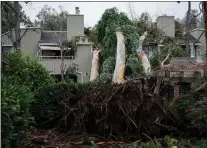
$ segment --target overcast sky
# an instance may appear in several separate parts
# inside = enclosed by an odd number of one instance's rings
[[[101,17],[104,12],[107,8],[117,7],[120,11],[124,12],[130,15],[129,6],[129,2],[31,2],[27,4],[21,2],[23,9],[33,22],[36,18],[37,13],[44,7],[45,3],[58,11],[59,11],[59,7],[57,6],[61,5],[63,9],[68,11],[71,15],[75,13],[75,7],[79,7],[80,9],[80,14],[84,14],[84,23],[86,27],[93,26],[96,24]],[[137,15],[139,15],[143,12],[147,12],[152,16],[154,21],[159,15],[165,14],[174,16],[177,18],[183,18],[188,8],[188,3],[186,2],[180,2],[179,4],[176,2],[131,2],[130,5],[133,6],[133,9]],[[191,5],[192,9],[199,9],[199,2],[191,2]]]

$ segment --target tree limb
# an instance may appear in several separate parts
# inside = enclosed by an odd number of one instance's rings
[[[166,57],[161,63],[160,68],[162,68],[163,67],[165,62],[168,60],[171,50],[171,48],[169,48],[168,53]]]
[[[193,91],[198,91],[206,87],[207,86],[207,82],[206,82],[200,86],[196,89]]]
[[[160,76],[156,78],[158,79],[157,80],[156,85],[154,90],[154,94],[159,95],[160,91],[160,86],[162,82],[162,77]],[[164,64],[169,57],[171,50],[171,48],[169,48],[168,53],[166,57],[161,63],[160,67],[161,69],[164,65]]]
[[[28,30],[28,28],[26,28],[26,29],[20,38],[20,42],[21,40]]]
[[[11,6],[8,2],[4,1],[3,3],[7,4],[15,13],[18,17],[18,14],[16,10],[15,10],[13,6]]]

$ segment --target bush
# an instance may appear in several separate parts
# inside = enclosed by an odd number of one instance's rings
[[[151,66],[153,69],[156,68],[160,67],[160,62],[164,60],[167,57],[169,49],[171,49],[168,61],[173,57],[184,57],[188,56],[188,54],[186,50],[185,50],[180,46],[173,43],[171,42],[173,41],[166,41],[162,44],[165,46],[161,47],[160,52],[150,59],[150,62]],[[167,64],[167,61],[164,63]]]
[[[184,119],[186,119],[189,123],[190,121],[190,125],[197,128],[201,135],[202,135],[203,131],[205,133],[207,122],[207,95],[203,93],[195,92],[191,92],[190,94],[180,98],[180,99],[172,103],[173,105]]]
[[[59,83],[50,85],[45,85],[47,86],[42,87],[35,92],[34,101],[31,103],[30,108],[30,112],[35,119],[35,121],[39,124],[46,121],[52,120],[56,118],[60,117],[64,114],[65,102],[68,101],[75,101],[76,103],[76,97],[84,91],[90,88],[89,85],[89,83],[81,84],[77,84],[73,82],[69,83],[65,82],[63,82]]]
[[[6,56],[9,62],[9,64],[6,68],[4,72],[5,75],[11,75],[20,81],[18,83],[21,85],[25,85],[29,87],[31,91],[34,91],[40,87],[45,85],[54,83],[54,80],[44,67],[40,64],[39,64],[37,60],[30,60],[32,59],[28,56],[24,56],[21,52],[15,51],[14,52],[7,55]]]
[[[102,73],[113,73],[115,68],[116,59],[114,57],[110,57],[108,58],[103,62],[102,67]]]
[[[32,123],[34,123],[33,117],[29,114],[29,108],[31,101],[35,101],[33,99],[34,91],[47,84],[51,84],[55,81],[53,79],[42,65],[41,65],[35,60],[31,60],[29,56],[24,56],[19,52],[15,51],[5,56],[9,63],[2,71],[2,91],[1,89],[2,97],[2,135],[3,135],[2,139],[2,143],[3,147],[13,147],[21,141],[27,134],[27,133],[31,128]]]
[[[29,113],[29,107],[28,107],[32,97],[32,95],[28,87],[23,85],[19,85],[16,81],[15,77],[11,76],[6,76],[2,75],[2,87],[1,91],[2,105],[2,146],[5,147],[15,147],[15,145],[21,141],[21,140],[26,134],[30,129],[33,122],[33,118],[32,117]]]

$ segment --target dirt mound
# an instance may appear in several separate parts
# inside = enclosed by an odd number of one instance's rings
[[[73,134],[84,133],[100,135],[106,137],[110,138],[117,137],[132,137],[136,138],[145,135],[160,137],[160,133],[163,129],[167,131],[172,130],[176,131],[176,129],[170,127],[165,125],[173,124],[177,120],[165,106],[162,101],[159,97],[154,95],[149,92],[139,83],[132,82],[128,82],[120,85],[112,84],[107,84],[97,85],[93,87],[88,91],[86,93],[82,94],[79,100],[75,104],[65,103],[65,113],[64,117],[59,124],[59,128],[65,130],[66,127],[68,131],[68,135]]]

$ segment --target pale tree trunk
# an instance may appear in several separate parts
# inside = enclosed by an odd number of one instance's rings
[[[143,70],[144,68],[144,73],[148,75],[149,74],[151,70],[151,66],[146,54],[145,53],[142,49],[142,45],[147,35],[147,32],[143,32],[145,33],[140,37],[139,43],[140,43],[139,47],[136,51],[138,56],[138,60],[142,63]]]
[[[117,84],[125,83],[126,81],[124,77],[125,76],[125,72],[126,66],[125,67],[126,58],[125,47],[124,38],[124,34],[123,36],[122,32],[116,32],[117,40],[117,44],[116,59],[116,64],[114,72],[113,79],[112,78],[113,83],[119,83]]]
[[[98,48],[93,48],[92,55],[93,55],[92,62],[92,66],[90,76],[90,81],[93,81],[98,77],[99,73],[99,68],[100,64],[99,66],[100,62],[99,64],[100,60],[100,55],[99,57],[100,53],[100,50],[96,49]]]

